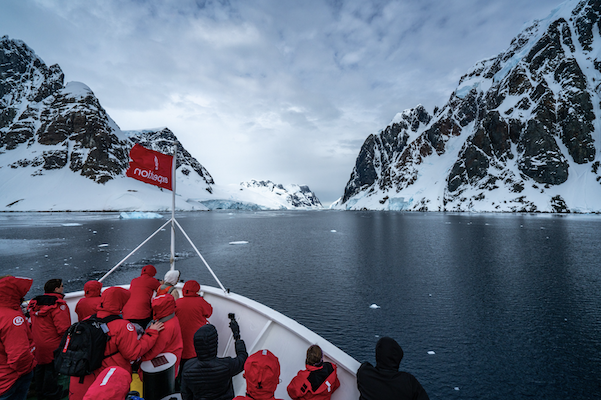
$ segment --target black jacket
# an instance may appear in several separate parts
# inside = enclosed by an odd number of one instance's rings
[[[357,371],[357,383],[360,394],[360,400],[429,400],[428,395],[416,378],[409,373],[397,370],[403,357],[403,350],[393,338],[383,337],[378,342],[376,346],[376,367],[368,362],[364,362]]]
[[[183,370],[181,395],[183,400],[232,400],[234,396],[232,377],[243,371],[245,362],[248,356],[244,341],[238,339],[235,343],[236,357],[217,358],[218,346],[218,337],[216,329],[213,325],[207,324],[198,329],[194,336],[194,344],[197,356],[186,363]]]

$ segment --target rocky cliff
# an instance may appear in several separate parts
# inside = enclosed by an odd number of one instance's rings
[[[350,209],[392,209],[430,211],[490,211],[601,212],[601,177],[599,149],[600,145],[601,43],[601,0],[574,0],[563,3],[547,18],[535,22],[513,39],[508,49],[495,57],[478,63],[460,79],[459,84],[446,105],[430,114],[420,106],[397,115],[391,124],[378,134],[369,136],[362,147],[344,194],[334,207]]]
[[[282,202],[282,193],[246,193],[239,188],[218,187],[209,173],[182,145],[174,134],[167,128],[133,131],[122,131],[106,112],[90,88],[79,82],[64,83],[64,74],[58,65],[48,66],[22,41],[12,40],[5,36],[0,39],[0,211],[168,211],[171,207],[171,193],[126,177],[130,150],[135,143],[166,154],[171,154],[177,149],[176,177],[177,181],[176,208],[182,210],[207,210],[206,203],[223,209],[229,203],[233,208],[272,209],[307,207],[308,200],[319,205],[318,199],[299,189],[306,197],[302,199],[291,192]]]

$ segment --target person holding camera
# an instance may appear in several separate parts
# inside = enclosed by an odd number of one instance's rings
[[[229,314],[230,326],[235,342],[236,357],[217,357],[218,349],[218,335],[215,326],[211,324],[207,324],[199,328],[194,335],[194,345],[197,357],[187,362],[183,368],[181,394],[183,400],[232,400],[234,396],[232,378],[243,371],[245,362],[248,356],[245,344],[241,338],[239,326],[235,319],[234,314]]]

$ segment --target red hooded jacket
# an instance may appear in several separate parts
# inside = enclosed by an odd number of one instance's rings
[[[172,316],[172,317],[163,321],[164,325],[164,329],[159,333],[159,337],[154,345],[147,353],[142,356],[142,361],[151,360],[159,354],[166,352],[174,354],[177,358],[175,373],[177,375],[182,354],[183,344],[182,340],[180,324],[177,316],[175,316],[176,303],[172,295],[168,294],[156,297],[152,302],[153,319],[158,320]]]
[[[196,357],[196,352],[194,346],[194,334],[200,327],[208,323],[207,319],[212,315],[213,309],[211,305],[198,294],[200,290],[200,285],[194,280],[190,280],[185,283],[182,291],[183,297],[176,300],[176,315],[179,319],[183,344],[182,359],[191,359]]]
[[[78,320],[80,321],[96,313],[101,301],[101,295],[102,283],[98,281],[92,280],[85,283],[84,287],[85,297],[79,300],[75,308],[75,311],[78,316]]]
[[[100,368],[91,375],[85,377],[83,384],[79,384],[79,377],[71,377],[70,384],[70,400],[77,400],[82,398],[97,376],[106,368],[114,366],[118,366],[124,369],[131,375],[132,370],[130,361],[136,360],[142,355],[146,353],[155,343],[158,337],[158,331],[149,328],[139,341],[135,328],[132,323],[125,319],[116,319],[107,324],[109,330],[107,343],[105,349],[105,357]],[[110,287],[103,292],[101,296],[102,301],[98,312],[96,313],[99,318],[103,318],[113,315],[118,315],[131,296],[129,291],[120,287]]]
[[[151,300],[154,291],[158,289],[160,283],[154,276],[156,273],[156,268],[151,265],[146,265],[142,270],[140,277],[134,278],[131,282],[130,289],[131,297],[123,309],[123,317],[126,319],[143,319],[152,317]]]
[[[328,362],[324,362],[319,366],[306,365],[306,370],[299,371],[297,375],[291,381],[287,388],[289,396],[294,400],[307,400],[312,399],[329,400],[332,394],[340,385],[337,375],[337,369],[336,365]]]
[[[29,325],[20,307],[23,298],[29,290],[32,284],[32,280],[28,278],[20,278],[10,276],[0,279],[0,334],[0,395],[7,391],[19,377],[32,371],[36,364],[35,358],[33,353],[35,348]]]
[[[71,325],[70,311],[68,305],[63,299],[64,295],[57,293],[45,293],[44,295],[36,297],[29,302],[28,309],[31,320],[33,340],[36,346],[35,355],[38,364],[50,364],[54,359],[54,351],[59,345],[63,335]]]
[[[104,370],[95,380],[88,390],[83,398],[85,400],[121,400],[125,398],[129,392],[132,379],[131,374],[121,367],[109,367]]]
[[[243,375],[246,380],[247,387],[246,392],[246,396],[237,396],[232,400],[280,400],[273,397],[279,383],[280,371],[280,366],[278,358],[268,350],[261,350],[249,356],[245,362]]]

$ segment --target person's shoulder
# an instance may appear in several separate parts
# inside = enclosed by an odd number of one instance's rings
[[[112,329],[124,329],[131,332],[135,332],[135,328],[133,324],[133,323],[126,319],[119,317],[118,318],[111,319],[113,320],[107,322],[107,326]],[[111,316],[107,317],[104,318],[110,318]]]
[[[375,367],[369,362],[363,362],[360,366],[357,371],[357,376],[366,371],[375,369]]]
[[[21,309],[15,309],[7,307],[0,307],[0,320],[6,320],[8,326],[8,322],[12,320],[12,323],[9,325],[21,326],[25,321],[25,317]],[[21,322],[21,317],[22,319],[23,322]]]
[[[302,379],[308,377],[311,371],[310,371],[306,369],[302,369],[304,370],[299,370],[296,375],[293,379]]]
[[[187,372],[194,368],[199,364],[199,360],[197,358],[193,358],[188,361],[185,364],[182,370],[182,374]]]
[[[68,310],[69,308],[68,304],[67,303],[64,299],[65,298],[57,298],[56,303],[55,303],[58,309],[59,308],[64,311],[65,309]]]

